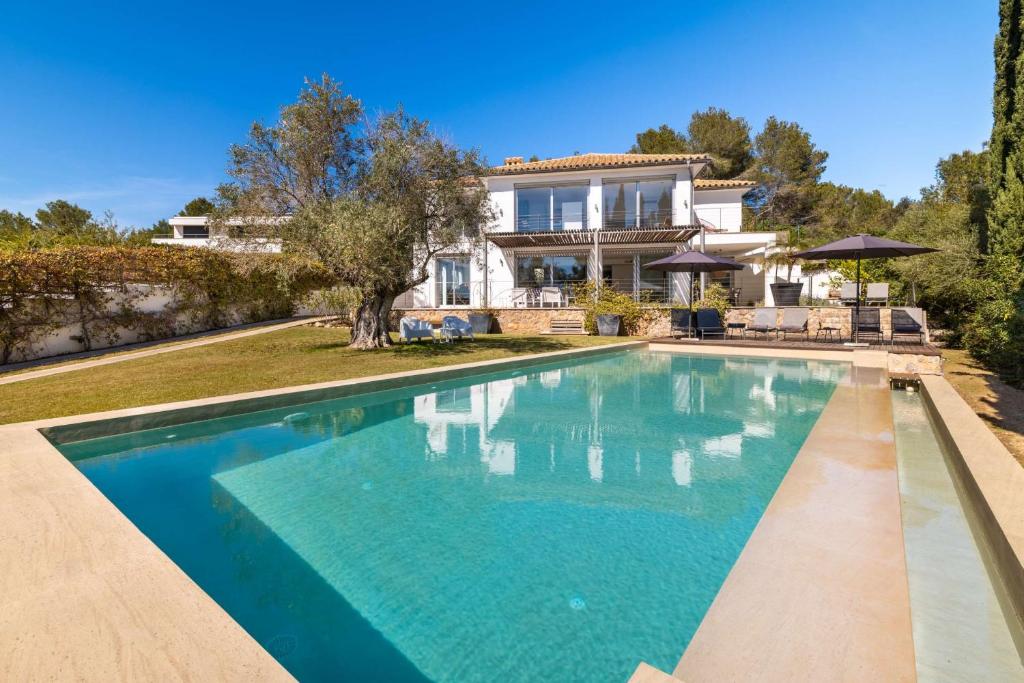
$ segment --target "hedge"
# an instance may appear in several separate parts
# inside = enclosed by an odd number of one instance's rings
[[[291,315],[296,301],[310,290],[330,284],[324,268],[285,254],[239,254],[198,248],[101,246],[87,246],[0,252],[0,363],[7,363],[16,354],[31,358],[35,345],[61,328],[78,326],[83,349],[116,344],[126,329],[133,332],[138,340],[160,339],[188,330],[214,329],[238,321],[251,321]],[[158,312],[144,312],[138,305],[156,289],[169,297],[171,302]]]

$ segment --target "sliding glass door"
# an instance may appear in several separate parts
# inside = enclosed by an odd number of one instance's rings
[[[470,306],[470,257],[446,257],[437,259],[436,264],[437,306]]]
[[[619,181],[606,180],[603,184],[602,192],[603,206],[603,225],[605,229],[649,228],[672,226],[672,192],[676,181],[670,178],[658,178],[660,179]]]
[[[516,204],[516,213],[515,224],[517,232],[536,232],[574,230],[583,230],[587,228],[587,216],[586,207],[589,184],[568,184],[547,186],[524,186],[515,188]]]
[[[587,256],[525,256],[516,258],[516,287],[540,287],[551,286],[562,287],[585,281],[587,277]]]

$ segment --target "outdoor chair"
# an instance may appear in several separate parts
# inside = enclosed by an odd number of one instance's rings
[[[407,316],[400,319],[400,340],[404,341],[408,343],[416,339],[427,339],[434,340],[434,329],[432,324],[411,316]]]
[[[808,308],[783,308],[783,318],[779,330],[785,340],[787,334],[802,334],[806,340],[809,340],[808,320],[809,312]]]
[[[892,316],[891,321],[890,343],[894,345],[896,336],[907,337],[916,337],[919,344],[924,344],[924,330],[922,314],[922,309],[918,308],[894,308],[891,312]]]
[[[887,306],[888,302],[889,288],[889,283],[868,283],[865,298],[865,305]]]
[[[559,287],[543,287],[540,291],[540,303],[541,307],[546,307],[549,303],[554,307],[562,307],[562,293]]]
[[[696,327],[699,338],[702,340],[708,336],[721,336],[724,340],[726,331],[719,313],[717,309],[709,308],[707,309],[701,309],[696,312]]]
[[[852,306],[856,304],[858,299],[858,291],[857,284],[852,282],[848,282],[841,285],[840,296],[840,302],[844,305]]]
[[[692,315],[689,309],[683,309],[673,308],[670,312],[670,336],[675,337],[677,332],[686,336],[693,336],[693,329],[691,325]]]
[[[873,335],[878,340],[882,340],[882,334],[880,320],[880,308],[861,308],[855,320],[855,325],[856,337],[859,341],[864,334]]]
[[[752,323],[743,330],[744,338],[748,332],[754,333],[755,340],[757,332],[764,334],[766,339],[769,332],[778,332],[777,319],[777,309],[773,307],[763,307],[755,310],[754,318]]]
[[[472,325],[466,321],[454,315],[448,315],[443,318],[442,323],[442,327],[450,332],[453,337],[475,339],[473,334]]]
[[[513,288],[511,291],[511,303],[513,308],[524,308],[529,306],[530,300],[530,291],[525,288]]]

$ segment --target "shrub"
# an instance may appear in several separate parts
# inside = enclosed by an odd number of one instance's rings
[[[653,306],[646,292],[635,301],[633,295],[617,291],[606,285],[596,285],[592,282],[579,283],[574,289],[575,303],[584,310],[584,326],[587,331],[592,333],[596,332],[596,315],[613,314],[622,316],[622,325],[627,335],[637,335],[641,327],[652,320],[658,307]]]
[[[144,340],[173,335],[183,317],[185,327],[208,329],[226,324],[234,319],[253,320],[290,315],[298,296],[327,281],[325,271],[317,265],[282,254],[241,255],[205,249],[163,247],[83,246],[0,252],[0,362],[8,362],[15,353],[29,356],[37,343],[64,326],[78,326],[83,349],[115,344],[123,330],[131,330]],[[156,287],[170,296],[170,303],[161,311],[145,312],[138,306]]]

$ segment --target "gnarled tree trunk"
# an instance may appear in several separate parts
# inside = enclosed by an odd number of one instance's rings
[[[376,293],[364,297],[357,311],[353,325],[350,346],[359,349],[375,349],[388,347],[392,345],[389,333],[388,319],[395,297],[394,295]]]

